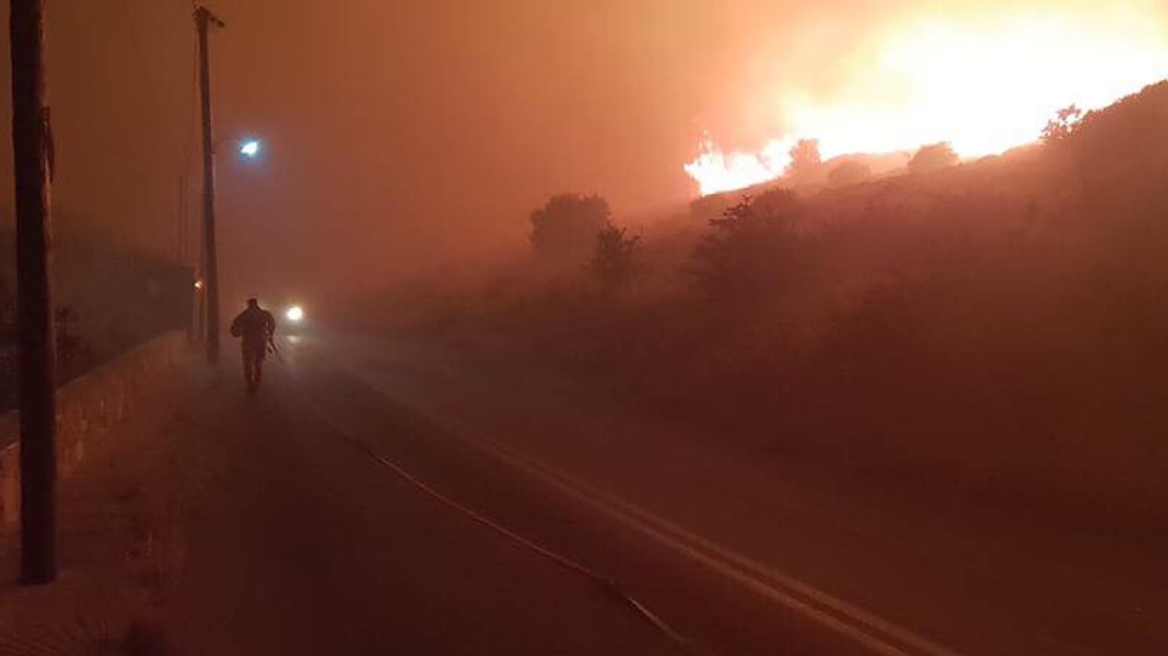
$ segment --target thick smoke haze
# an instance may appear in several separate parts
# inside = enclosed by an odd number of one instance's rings
[[[998,10],[1090,14],[1100,3],[1028,2],[907,3],[673,0],[479,3],[442,1],[425,3],[222,0],[212,7],[228,24],[212,36],[213,89],[216,108],[220,232],[223,275],[230,290],[278,293],[320,292],[382,284],[399,274],[525,241],[527,213],[555,193],[568,190],[605,195],[619,218],[682,202],[699,193],[682,166],[696,158],[705,135],[726,149],[758,150],[767,140],[785,136],[784,99],[797,92],[824,104],[854,91],[874,35],[924,17],[969,23]],[[199,153],[193,106],[193,26],[187,1],[115,0],[49,3],[49,84],[59,165],[53,200],[61,220],[87,222],[158,252],[174,251],[180,178],[189,171],[188,214],[197,216]],[[262,137],[265,147],[257,162],[239,161],[230,138],[243,133]],[[1129,10],[1149,23],[1149,34],[1162,34],[1163,3],[1132,2]],[[3,157],[5,206],[11,206],[11,161]]]

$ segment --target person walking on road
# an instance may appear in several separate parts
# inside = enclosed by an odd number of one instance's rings
[[[262,379],[262,368],[266,355],[268,346],[276,330],[276,323],[272,314],[260,307],[256,298],[248,298],[247,308],[234,319],[231,325],[231,335],[241,339],[244,378],[249,393],[254,393]]]

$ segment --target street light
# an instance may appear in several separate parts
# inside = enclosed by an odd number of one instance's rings
[[[198,319],[200,328],[204,329],[207,342],[207,360],[213,364],[217,362],[219,350],[219,314],[217,261],[214,232],[214,159],[217,149],[228,139],[213,141],[210,117],[210,89],[207,56],[207,31],[210,24],[222,27],[222,23],[204,8],[200,8],[195,15],[200,37],[200,62],[203,108],[204,191],[203,208],[204,220],[203,257],[203,275],[195,284],[196,291],[207,293],[198,295],[199,309],[204,315]],[[261,152],[261,141],[256,137],[242,136],[235,136],[239,156],[248,160],[255,160]]]
[[[243,156],[249,158],[254,158],[260,153],[261,144],[258,139],[243,139],[239,145],[239,153]]]

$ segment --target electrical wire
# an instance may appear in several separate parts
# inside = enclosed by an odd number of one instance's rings
[[[121,17],[125,28],[129,35],[134,55],[142,74],[147,93],[155,107],[155,116],[163,116],[162,109],[163,105],[149,68],[144,51],[132,18],[129,0],[120,0]]]

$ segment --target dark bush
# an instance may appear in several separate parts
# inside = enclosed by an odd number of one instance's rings
[[[725,210],[721,218],[710,220],[711,231],[696,248],[691,259],[691,269],[699,286],[711,297],[717,299],[735,299],[775,291],[784,283],[784,273],[790,270],[797,253],[799,239],[794,230],[794,222],[804,213],[804,207],[792,191],[785,189],[774,189],[755,198],[747,198]]]
[[[634,255],[640,240],[640,236],[632,236],[627,233],[627,229],[610,223],[597,234],[594,254],[590,266],[592,273],[603,289],[612,291],[627,285],[634,275]]]
[[[563,263],[583,261],[595,244],[596,236],[609,224],[610,210],[606,201],[598,195],[586,196],[574,194],[561,194],[550,199],[545,206],[532,212],[530,219],[532,228],[530,238],[533,247],[537,255],[546,260]]]

